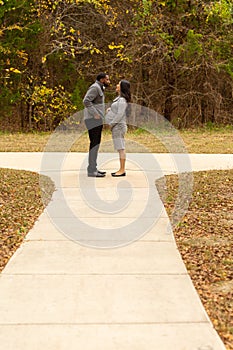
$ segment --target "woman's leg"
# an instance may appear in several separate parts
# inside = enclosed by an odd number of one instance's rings
[[[112,130],[112,135],[114,146],[114,148],[118,151],[119,155],[120,167],[118,171],[114,173],[112,173],[112,176],[119,176],[123,174],[125,175],[125,166],[126,158],[125,145],[124,136],[127,129],[126,128],[122,130],[117,129],[117,127],[114,127]]]
[[[125,168],[126,156],[125,149],[120,149],[122,150],[118,150],[119,154],[120,165],[120,169],[116,172],[116,175],[121,175],[119,174],[125,173]]]

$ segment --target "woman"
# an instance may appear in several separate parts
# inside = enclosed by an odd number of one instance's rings
[[[128,104],[131,101],[130,84],[127,80],[121,80],[117,85],[116,90],[119,95],[113,102],[110,109],[107,112],[106,117],[106,121],[110,126],[112,132],[112,136],[114,147],[119,153],[120,166],[119,170],[111,174],[113,177],[126,176],[125,167],[126,156],[125,151],[125,143],[124,136],[127,131],[127,124],[126,120],[128,112]]]

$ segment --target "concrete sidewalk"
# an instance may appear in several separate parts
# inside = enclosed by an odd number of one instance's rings
[[[0,339],[1,349],[8,350],[100,350],[142,350],[146,349],[165,350],[219,350],[225,348],[209,319],[194,288],[175,244],[170,223],[157,192],[153,181],[163,175],[188,170],[224,169],[233,168],[233,155],[189,155],[189,162],[180,155],[173,156],[165,154],[150,155],[146,154],[128,154],[126,178],[112,178],[110,172],[117,169],[118,160],[116,154],[99,154],[99,163],[108,173],[105,179],[94,179],[85,177],[86,154],[70,153],[62,159],[59,153],[47,157],[41,153],[0,153],[0,167],[38,171],[51,177],[57,186],[52,201],[28,234],[25,241],[13,256],[0,276]],[[153,156],[156,164],[152,172],[151,166],[152,161]],[[124,207],[119,207],[119,203],[124,203]]]

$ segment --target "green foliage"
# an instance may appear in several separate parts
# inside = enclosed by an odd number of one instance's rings
[[[83,103],[83,98],[87,89],[88,85],[86,81],[83,80],[85,79],[79,79],[76,84],[75,88],[71,96],[71,100],[74,105],[77,109],[77,110],[81,110],[84,108]]]
[[[0,65],[1,97],[0,105],[2,106],[1,110],[7,112],[9,109],[14,107],[21,99],[21,86],[25,76],[28,74],[28,65],[32,49],[38,45],[37,37],[42,27],[36,18],[33,19],[33,1],[13,0],[3,1],[0,5],[0,35],[1,39],[0,48]]]
[[[33,93],[30,97],[30,103],[34,106],[33,114],[33,118],[36,123],[44,126],[44,130],[52,130],[56,126],[63,120],[67,118],[75,111],[74,106],[70,102],[70,94],[69,94],[63,90],[65,89],[61,86],[53,88],[53,89],[46,86],[47,85],[35,86]]]
[[[194,30],[189,30],[187,34],[187,40],[185,44],[184,43],[185,55],[186,59],[191,59],[189,58],[200,56],[203,52],[203,46],[201,40],[203,37],[203,35],[198,33],[195,33]]]
[[[13,112],[12,110],[12,106],[20,100],[20,95],[19,91],[17,91],[15,92],[8,88],[3,86],[1,89],[0,107],[2,116],[3,117],[5,113],[9,115]]]
[[[150,0],[142,0],[143,6],[143,12],[144,16],[148,16],[150,14],[152,6],[152,1]]]
[[[232,25],[233,23],[233,5],[232,1],[226,0],[218,0],[220,1],[215,1],[206,6],[205,10],[207,13],[207,21],[211,23],[218,23],[226,25]]]

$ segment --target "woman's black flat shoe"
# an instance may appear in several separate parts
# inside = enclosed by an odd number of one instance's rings
[[[119,177],[126,176],[126,175],[125,171],[124,173],[120,174],[119,175],[115,173],[111,173],[112,176],[115,177]]]

